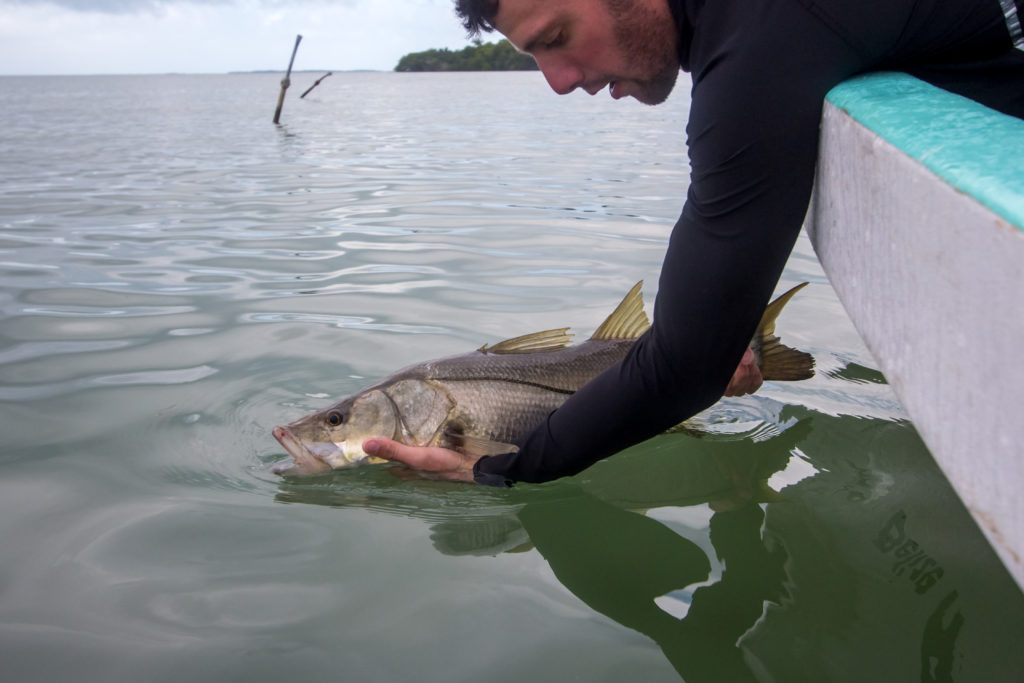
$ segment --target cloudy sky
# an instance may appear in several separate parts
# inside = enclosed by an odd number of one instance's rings
[[[143,73],[220,73],[234,71],[286,69],[297,34],[304,36],[293,68],[315,70],[392,69],[403,54],[433,48],[461,48],[469,43],[453,12],[451,0],[0,0],[0,75]]]

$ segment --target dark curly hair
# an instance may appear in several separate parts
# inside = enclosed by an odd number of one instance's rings
[[[455,0],[455,11],[470,36],[479,36],[481,31],[490,32],[496,29],[493,24],[494,19],[498,12],[499,0]]]

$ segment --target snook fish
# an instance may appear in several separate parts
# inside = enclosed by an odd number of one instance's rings
[[[353,396],[273,430],[273,435],[294,459],[294,466],[275,469],[279,474],[310,474],[384,460],[366,455],[361,442],[372,437],[387,437],[406,444],[440,446],[470,454],[481,455],[515,452],[514,443],[540,423],[580,387],[624,357],[634,342],[650,325],[643,307],[640,281],[586,342],[569,346],[572,335],[564,328],[539,332],[509,339],[473,352],[412,365]],[[814,362],[811,355],[782,345],[774,334],[775,319],[788,301],[806,282],[781,295],[767,307],[751,345],[765,380],[797,380],[812,377]]]

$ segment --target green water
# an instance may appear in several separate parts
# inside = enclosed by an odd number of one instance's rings
[[[599,98],[553,96],[536,74],[336,74],[305,100],[288,99],[280,128],[270,123],[277,92],[276,76],[0,78],[8,106],[0,136],[0,454],[0,655],[4,681],[229,680],[476,681],[1017,681],[1023,668],[1024,598],[941,475],[829,288],[806,240],[801,240],[779,287],[812,282],[786,309],[777,328],[787,343],[814,353],[819,374],[807,382],[766,385],[756,396],[722,401],[679,434],[662,436],[561,482],[505,490],[404,478],[385,467],[369,467],[319,478],[281,479],[268,469],[285,456],[269,430],[358,389],[401,366],[532,331],[568,325],[587,335],[638,278],[652,301],[665,242],[685,192],[685,91],[657,109]]]

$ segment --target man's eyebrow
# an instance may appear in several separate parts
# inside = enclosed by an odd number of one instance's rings
[[[519,50],[524,53],[532,54],[537,47],[542,46],[556,27],[556,22],[553,21],[546,24],[534,32],[532,37],[526,41],[523,46]]]

